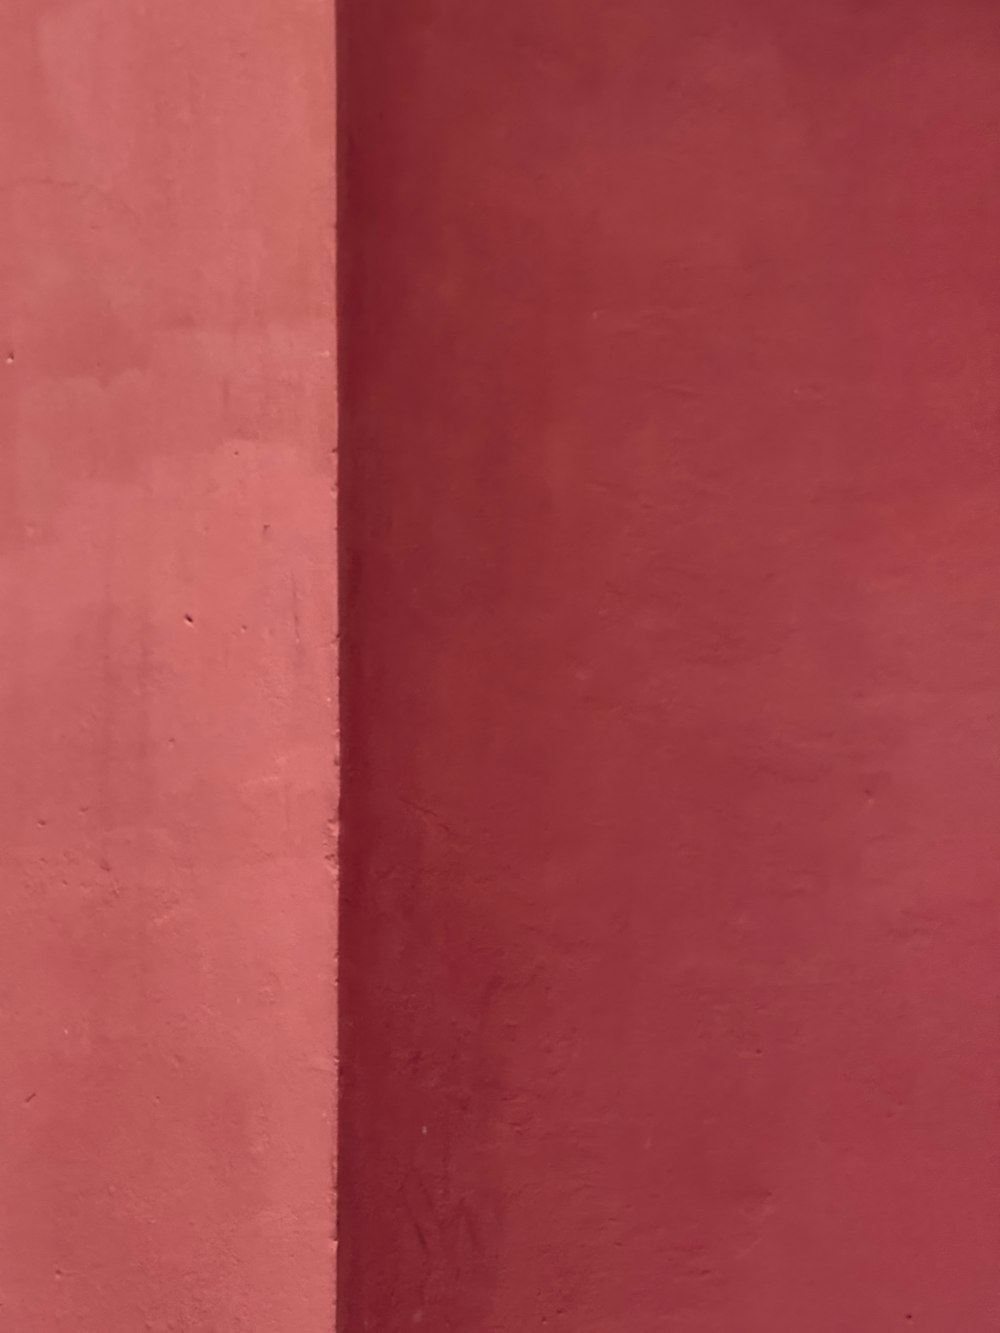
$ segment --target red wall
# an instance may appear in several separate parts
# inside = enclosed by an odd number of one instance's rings
[[[332,1316],[334,898],[328,863],[334,802],[334,610],[332,217],[334,208],[332,11],[309,0],[174,0],[165,4],[7,0],[0,9],[0,736],[4,775],[0,795],[0,1325],[4,1333],[329,1333]]]
[[[1000,989],[997,866],[1000,861],[1000,495],[997,436],[1000,413],[1000,28],[986,1],[674,0],[343,0],[346,781],[341,1305],[344,1331],[656,1333],[995,1333],[1000,1292]]]

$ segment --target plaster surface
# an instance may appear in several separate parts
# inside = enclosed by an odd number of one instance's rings
[[[5,1333],[329,1333],[333,1316],[333,1208],[336,900],[332,869],[336,750],[333,264],[334,124],[332,8],[299,0],[181,0],[167,4],[9,0],[0,11],[0,987],[0,1323]]]
[[[662,0],[343,0],[342,100],[346,718],[342,1323],[345,1332],[790,1333],[994,1333],[1000,1293],[998,818],[1000,489],[997,484],[1000,329],[1000,38],[997,6],[972,0],[717,0],[685,5]]]

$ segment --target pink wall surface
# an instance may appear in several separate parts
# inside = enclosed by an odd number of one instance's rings
[[[1000,1309],[1000,494],[997,433],[1000,420],[1000,9],[984,0],[497,0],[342,0],[345,767],[341,1308],[343,1333],[535,1333],[995,1333]]]
[[[90,0],[8,0],[0,9],[0,957],[0,1328],[5,1333],[329,1333],[333,1318],[334,954],[335,666],[333,240],[333,10],[310,0],[172,0],[164,5]]]

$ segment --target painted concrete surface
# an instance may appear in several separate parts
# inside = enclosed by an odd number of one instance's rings
[[[570,1331],[574,1333],[994,1333],[1000,1296],[1000,989],[997,866],[1000,855],[998,363],[1000,352],[1000,35],[996,5],[969,0],[896,3],[609,0],[343,0],[346,646],[342,1327],[348,1333]]]
[[[328,1333],[333,1316],[334,901],[331,813],[335,808],[333,210],[333,56],[331,7],[298,0],[182,0],[164,5],[12,0],[0,12],[0,787],[0,1323],[3,1333]]]

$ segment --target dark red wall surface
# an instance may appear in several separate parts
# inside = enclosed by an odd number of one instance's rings
[[[0,1331],[17,1333],[329,1333],[333,1319],[334,897],[329,863],[335,790],[333,405],[333,14],[312,0],[5,0],[0,7],[0,1094]]]
[[[1000,9],[985,0],[619,0],[342,0],[346,749],[341,1312],[344,1332],[637,1333],[995,1333],[1000,1317],[1000,446]]]

